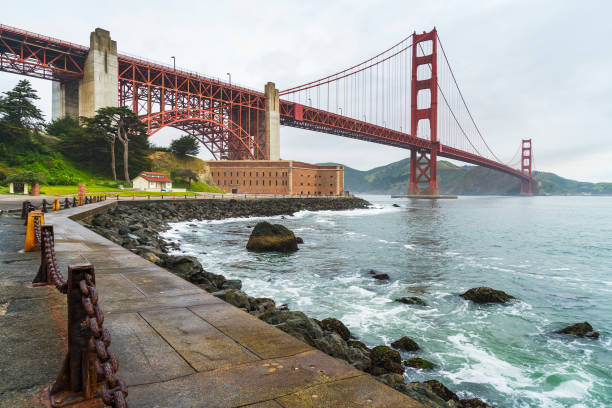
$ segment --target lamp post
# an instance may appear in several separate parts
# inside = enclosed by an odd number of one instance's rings
[[[339,112],[340,110],[340,115],[342,115],[342,107],[338,107]]]
[[[231,87],[231,81],[232,83],[231,78],[231,73],[230,74],[229,72],[225,74],[228,75],[229,79],[229,84]]]
[[[171,57],[173,60],[173,70],[176,71],[176,60],[175,56],[171,56]]]

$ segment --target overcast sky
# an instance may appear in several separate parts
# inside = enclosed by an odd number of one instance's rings
[[[612,181],[612,23],[612,2],[606,1],[392,1],[195,1],[99,2],[30,0],[27,4],[15,1],[3,2],[1,23],[84,45],[89,45],[89,33],[97,27],[109,29],[121,52],[172,64],[174,54],[178,66],[214,77],[227,78],[226,72],[231,72],[233,82],[261,90],[266,82],[273,81],[280,90],[313,80],[359,62],[385,49],[414,31],[427,31],[436,26],[464,94],[487,141],[502,159],[512,156],[521,138],[533,138],[535,163],[538,170],[551,171],[569,178],[588,181]],[[338,162],[363,170],[405,158],[408,151],[329,135],[281,127],[281,158],[312,162]],[[32,79],[42,98],[40,105],[49,119],[51,110],[51,82]],[[0,90],[4,91],[14,86],[20,77],[0,72]],[[150,140],[155,144],[166,145],[177,133],[163,129]]]

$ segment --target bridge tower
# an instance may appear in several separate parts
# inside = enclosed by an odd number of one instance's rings
[[[52,120],[68,115],[75,117],[83,116],[92,117],[99,108],[109,106],[118,106],[118,58],[116,41],[111,40],[110,32],[97,27],[90,35],[90,49],[85,61],[83,69],[83,78],[75,80],[64,80],[60,82],[52,82]]]
[[[437,32],[435,27],[430,33],[413,34],[412,55],[411,98],[411,135],[421,137],[418,133],[420,128],[419,124],[426,121],[429,126],[429,135],[433,146],[431,150],[412,148],[410,158],[410,181],[408,195],[439,195],[439,190],[437,182],[437,156],[439,149],[439,143],[437,137],[437,102],[438,94],[437,89],[438,85],[437,70]],[[429,100],[429,106],[418,106],[419,94],[423,95],[422,100]],[[428,49],[432,50],[428,54],[424,54]],[[418,67],[425,67],[420,71]],[[427,187],[420,187],[424,183]],[[419,78],[419,70],[421,74],[421,78]],[[431,74],[428,78],[427,73]]]
[[[521,180],[521,195],[532,195],[532,139],[522,139],[521,169],[521,173],[529,177],[529,181]]]

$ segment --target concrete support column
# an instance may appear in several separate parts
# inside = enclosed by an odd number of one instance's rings
[[[276,88],[274,82],[268,82],[265,86],[265,91],[264,91],[266,99],[265,106],[266,141],[266,152],[268,160],[280,160],[280,103],[279,92]]]
[[[83,116],[90,117],[94,116],[98,108],[109,106],[118,106],[118,67],[117,46],[115,41],[111,40],[109,31],[98,28],[90,34],[90,49],[84,65],[83,79],[71,81],[52,82],[52,120],[69,115],[75,117]]]
[[[52,120],[54,120],[68,115],[73,117],[78,118],[79,114],[79,96],[80,80],[76,80],[72,81],[52,82]]]
[[[110,106],[118,107],[118,67],[117,46],[116,41],[111,40],[110,32],[101,28],[97,28],[90,34],[90,50],[85,63],[84,71],[84,75],[81,83],[79,95],[79,113],[81,116],[92,117],[99,108]]]

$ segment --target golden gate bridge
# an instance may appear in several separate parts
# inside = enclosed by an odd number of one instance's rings
[[[533,153],[531,139],[518,140],[516,153],[505,162],[493,151],[477,124],[462,92],[436,29],[418,34],[414,33],[382,52],[360,63],[313,81],[279,91],[269,82],[263,92],[144,59],[119,53],[107,30],[97,29],[91,33],[90,47],[80,45],[0,24],[0,71],[54,81],[54,115],[91,116],[102,106],[126,106],[138,114],[147,127],[150,136],[165,127],[177,128],[191,135],[201,142],[216,159],[279,160],[280,125],[301,128],[410,150],[410,181],[408,195],[437,195],[437,157],[443,157],[482,166],[520,178],[522,194],[531,194],[533,181]]]

